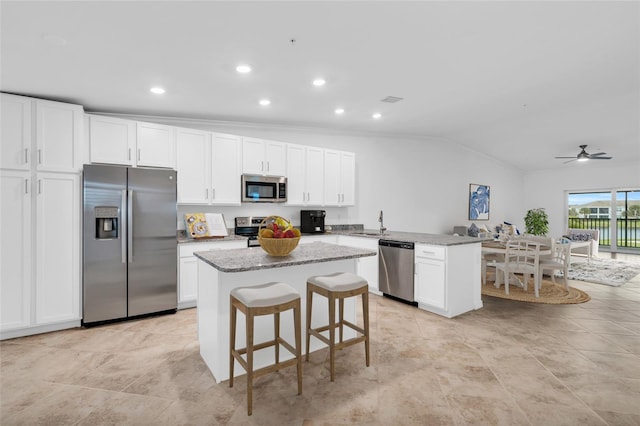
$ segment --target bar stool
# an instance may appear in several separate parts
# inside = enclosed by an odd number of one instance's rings
[[[335,351],[364,341],[365,347],[366,366],[370,366],[369,335],[368,286],[367,281],[360,276],[350,273],[335,273],[330,275],[320,276],[313,276],[307,279],[307,292],[306,325],[307,329],[306,340],[306,361],[309,361],[310,337],[314,336],[329,346],[330,356],[330,379],[334,382],[335,370]],[[329,316],[329,324],[316,328],[311,328],[312,306],[314,292],[328,298]],[[344,299],[362,294],[362,302],[364,329],[344,319]],[[345,325],[362,335],[343,341],[343,329]],[[339,322],[335,322],[335,300],[339,300]],[[335,343],[335,330],[339,326],[339,343]],[[329,330],[328,340],[321,332]]]
[[[297,368],[298,395],[302,393],[302,365],[301,342],[301,309],[300,294],[292,287],[283,283],[274,282],[251,287],[234,288],[230,293],[230,373],[229,386],[233,388],[234,372],[234,360],[237,360],[247,373],[247,395],[248,415],[252,415],[252,395],[253,379],[268,373],[296,364]],[[263,343],[254,344],[254,316],[274,314],[274,339]],[[296,346],[292,346],[280,336],[280,313],[293,308]],[[253,366],[253,357],[254,351],[266,348],[275,346],[275,364],[269,365],[254,371]],[[246,348],[235,348],[237,310],[243,311],[246,319]],[[279,348],[280,344],[296,357],[287,361],[279,362]],[[246,354],[246,361],[241,355]]]

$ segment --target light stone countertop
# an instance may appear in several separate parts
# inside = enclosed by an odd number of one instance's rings
[[[336,232],[336,234],[360,237],[371,238],[404,242],[444,246],[449,246],[467,244],[480,244],[485,240],[474,237],[446,235],[444,234],[433,234],[406,232],[386,231],[381,235],[378,230],[372,230],[366,229],[361,231],[356,231]]]
[[[375,256],[377,252],[369,250],[320,242],[298,245],[288,256],[280,257],[268,255],[261,247],[256,247],[236,249],[203,251],[194,253],[196,257],[222,272],[240,272],[265,269],[282,268],[291,266],[340,260],[352,259],[371,256]]]

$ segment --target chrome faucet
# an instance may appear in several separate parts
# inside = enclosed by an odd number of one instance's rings
[[[384,227],[383,222],[383,212],[381,209],[378,221],[380,222],[380,233],[381,235],[388,229]]]

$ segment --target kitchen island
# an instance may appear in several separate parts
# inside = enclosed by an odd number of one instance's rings
[[[357,273],[356,259],[376,255],[376,251],[319,242],[299,246],[289,256],[281,257],[270,256],[259,247],[214,251],[195,252],[198,259],[198,335],[201,356],[218,382],[229,379],[229,315],[230,309],[229,294],[233,288],[258,285],[270,282],[283,282],[292,286],[300,293],[302,312],[306,311],[306,279],[314,275],[324,275],[336,272],[346,272]],[[273,316],[255,317],[255,343],[273,339]],[[328,324],[328,309],[326,299],[317,297],[314,301],[312,326]],[[294,341],[293,315],[283,314],[281,318],[281,336],[288,341]],[[274,357],[273,347],[254,353],[254,366],[258,368],[273,363]],[[346,320],[356,323],[356,302],[354,298],[345,301],[344,314]],[[243,315],[238,315],[236,341],[242,346],[245,341],[245,324]],[[316,339],[311,339],[311,352],[325,346]],[[354,332],[345,327],[345,338],[352,337]],[[306,337],[306,324],[302,323],[302,342]],[[243,370],[238,364],[234,371],[243,374]],[[285,353],[281,350],[281,357],[286,360]]]

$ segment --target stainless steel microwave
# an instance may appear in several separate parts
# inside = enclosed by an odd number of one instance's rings
[[[264,176],[243,174],[241,179],[242,191],[242,202],[263,202],[282,203],[287,201],[287,178],[278,176]]]

